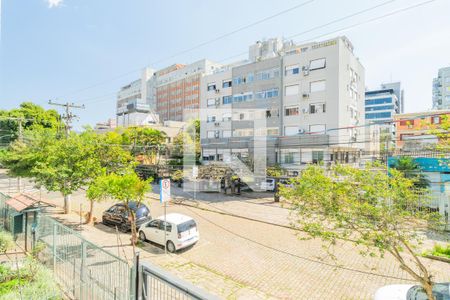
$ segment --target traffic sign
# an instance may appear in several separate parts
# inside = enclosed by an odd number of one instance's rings
[[[160,182],[160,202],[162,203],[170,201],[171,189],[170,183],[170,179],[161,179]]]

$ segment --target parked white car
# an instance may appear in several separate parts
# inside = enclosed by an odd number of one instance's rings
[[[428,300],[427,295],[419,285],[401,284],[396,284],[394,285],[388,285],[380,288],[375,292],[374,300]],[[438,283],[433,286],[433,293],[436,299],[450,300],[450,283]]]
[[[261,182],[261,189],[263,190],[270,191],[274,191],[275,189],[275,179],[271,178],[267,178],[265,181]]]
[[[171,213],[166,215],[166,224],[164,224],[164,216],[161,216],[149,222],[142,225],[139,229],[139,238],[144,241],[147,240],[164,246],[164,228],[166,228],[166,246],[168,251],[172,253],[176,251],[194,244],[199,240],[199,233],[197,225],[194,219],[185,215],[177,213]]]

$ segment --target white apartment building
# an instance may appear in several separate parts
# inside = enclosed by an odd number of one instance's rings
[[[143,70],[141,78],[130,83],[125,86],[123,86],[117,94],[116,121],[117,126],[123,126],[123,127],[144,125],[156,123],[159,121],[154,111],[156,101],[154,89],[155,81],[154,70],[147,68]]]
[[[267,138],[267,165],[278,163],[294,173],[303,168],[305,164],[323,161],[328,162],[358,162],[361,152],[367,147],[364,143],[367,133],[364,127],[364,68],[353,53],[353,46],[346,37],[339,37],[322,42],[300,45],[273,39],[250,46],[249,53],[250,61],[222,72],[203,77],[201,108],[219,108],[230,107],[232,111],[224,116],[207,109],[208,115],[201,119],[202,123],[201,140],[204,160],[222,160],[222,153],[229,153],[253,159],[255,137],[262,135]],[[255,127],[258,118],[264,118],[265,129]],[[223,89],[222,84],[232,78],[232,87]]]

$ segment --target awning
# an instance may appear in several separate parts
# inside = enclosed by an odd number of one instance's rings
[[[5,201],[6,204],[17,211],[17,212],[21,212],[28,209],[32,209],[39,208],[45,206],[50,206],[54,207],[55,205],[45,201],[43,201],[30,194],[21,193],[13,196]]]

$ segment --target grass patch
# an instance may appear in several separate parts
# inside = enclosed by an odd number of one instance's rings
[[[50,270],[49,270],[30,257],[24,261],[22,266],[18,269],[14,267],[6,265],[0,265],[0,300],[31,299],[46,299],[57,300],[62,299],[59,289]]]
[[[436,244],[431,250],[427,251],[424,252],[424,256],[429,255],[430,255],[447,258],[448,259],[450,259],[450,244],[444,245]]]

